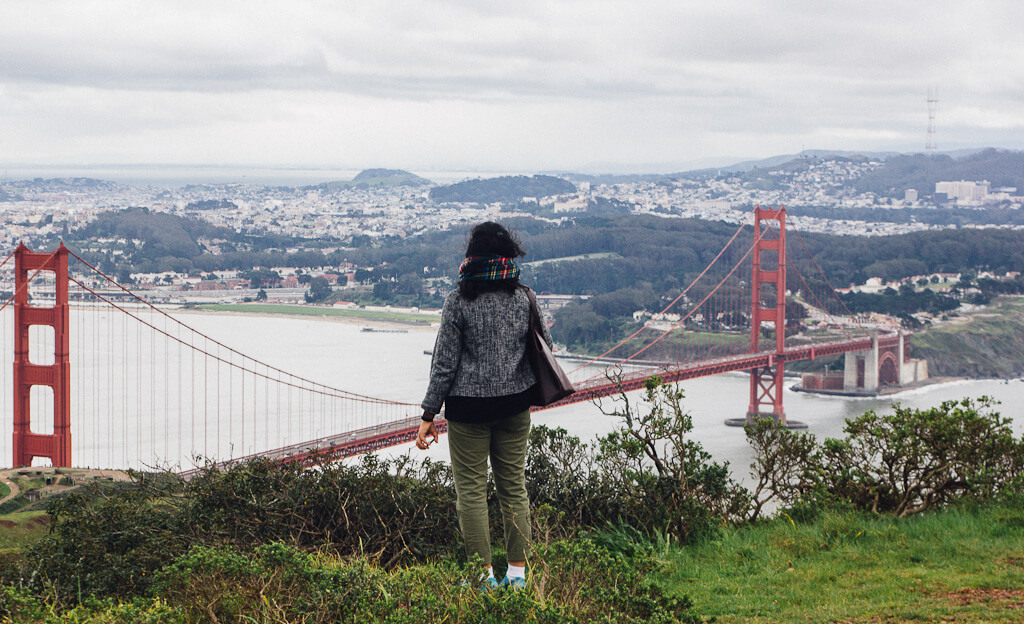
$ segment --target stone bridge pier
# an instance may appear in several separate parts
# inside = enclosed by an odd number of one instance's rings
[[[910,358],[905,345],[905,334],[901,331],[894,337],[887,336],[880,339],[877,331],[873,334],[871,348],[863,351],[847,352],[845,358],[842,389],[843,393],[876,395],[882,386],[905,385],[923,381],[928,378],[927,360]]]

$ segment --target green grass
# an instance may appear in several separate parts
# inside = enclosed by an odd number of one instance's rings
[[[1019,622],[1024,608],[1024,508],[998,507],[977,511],[948,511],[903,520],[838,513],[829,514],[811,524],[795,524],[785,517],[746,528],[726,530],[718,540],[696,547],[671,552],[668,580],[693,598],[703,616],[716,616],[719,622],[783,623],[952,621],[963,622]]]
[[[4,483],[0,483],[0,499],[4,498],[10,494],[10,488],[6,485]]]
[[[938,375],[953,375],[979,377],[1013,377],[1019,375],[1020,363],[1024,357],[1024,299],[1003,297],[992,304],[958,322],[940,324],[914,333],[910,340],[916,357],[923,357],[929,359],[929,370]]]
[[[44,536],[49,530],[49,520],[45,511],[35,511],[33,512],[18,512],[0,516],[0,550],[22,549],[36,542]]]
[[[959,323],[943,324],[936,327],[929,328],[924,332],[919,332],[924,340],[940,336],[959,335],[968,330],[975,333],[993,334],[1005,336],[1011,336],[1018,332],[1024,320],[1024,300],[1002,299],[976,313],[968,315],[966,323]]]
[[[218,312],[241,312],[250,314],[292,315],[305,316],[328,317],[343,317],[373,320],[397,322],[409,324],[428,324],[439,320],[438,315],[432,315],[376,311],[339,309],[324,307],[266,304],[210,304],[196,306],[196,309]]]
[[[741,623],[766,624],[808,623],[891,624],[915,622],[1000,623],[1020,622],[1024,609],[1024,505],[952,509],[904,519],[832,511],[809,523],[797,523],[785,516],[744,527],[724,529],[717,539],[694,547],[667,547],[659,556],[667,563],[659,579],[670,589],[693,598],[697,613],[723,624]],[[6,523],[0,533],[0,557],[17,552],[40,538],[46,531],[41,512],[0,515]],[[70,617],[59,621],[81,621]]]

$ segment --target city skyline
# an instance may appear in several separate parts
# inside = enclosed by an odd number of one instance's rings
[[[868,2],[846,7],[794,1],[781,6],[735,1],[706,5],[687,2],[529,2],[488,4],[434,1],[426,3],[380,2],[199,3],[195,2],[13,2],[0,30],[0,165],[188,164],[357,169],[379,165],[416,170],[600,170],[668,171],[719,165],[810,149],[923,152],[928,124],[927,90],[938,89],[935,142],[940,151],[990,146],[1011,149],[1024,147],[1024,108],[1020,104],[1024,51],[1014,30],[1024,17],[1024,7],[1011,2],[907,4]]]

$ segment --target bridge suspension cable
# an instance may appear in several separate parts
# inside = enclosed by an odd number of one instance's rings
[[[715,257],[690,283],[686,288],[663,308],[659,314],[663,315],[669,312],[680,300],[684,299],[695,285],[717,264],[739,235],[746,227],[745,222],[738,227],[724,247]],[[611,354],[625,345],[642,333],[647,329],[647,325],[642,325],[638,329],[601,354],[594,357],[569,372],[570,375],[599,363],[608,364],[602,361]],[[632,360],[637,353],[636,353],[620,361]]]
[[[237,331],[240,324],[266,326],[262,321],[197,316],[187,323],[176,313],[149,302],[75,253],[69,253],[81,269],[68,276],[71,337],[73,432],[75,466],[143,468],[164,467],[187,468],[189,463],[231,460],[258,455],[304,461],[314,448],[328,447],[346,455],[411,440],[418,422],[418,404],[370,396],[314,381],[308,373],[290,372],[231,347],[213,336],[226,328]],[[749,246],[736,244],[747,224],[740,224],[717,253],[659,313],[634,315],[639,327],[570,371],[580,391],[565,402],[576,402],[640,387],[647,376],[657,373],[670,381],[741,370],[767,371],[779,362],[864,348],[870,337],[850,338],[848,322],[834,319],[836,292],[797,229],[797,236],[821,281],[808,280],[791,253],[789,265],[802,285],[804,304],[817,315],[805,324],[795,318],[792,333],[767,317],[766,301],[785,303],[785,271],[763,266],[757,254],[779,251],[777,262],[785,263],[784,210],[757,212],[755,235]],[[33,306],[56,302],[57,283],[52,271],[39,268],[0,307],[0,320],[7,335],[8,304],[25,295]],[[54,424],[46,417],[55,400],[48,388],[32,388],[31,429],[46,436],[54,432]],[[45,365],[54,345],[53,332],[29,326],[29,360]],[[262,340],[289,348],[283,336],[263,335]],[[618,385],[607,380],[608,369],[622,370]],[[771,335],[773,329],[787,338],[783,347]],[[322,357],[328,343],[322,343],[310,357]],[[10,457],[10,445],[2,444],[0,458]],[[11,368],[9,358],[1,363],[5,376]],[[0,263],[3,272],[15,251]],[[765,332],[760,323],[776,323]],[[761,280],[769,291],[759,291]]]

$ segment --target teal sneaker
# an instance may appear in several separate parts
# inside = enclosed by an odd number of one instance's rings
[[[477,584],[469,581],[464,581],[460,584],[462,588],[469,588],[484,593],[494,591],[500,588],[506,579],[499,581],[493,577],[488,577]]]
[[[507,589],[515,591],[525,589],[527,584],[525,578],[521,577],[513,578],[506,577],[499,581],[501,582],[497,585],[503,589]]]
[[[489,577],[485,579],[481,585],[480,590],[484,592],[493,591],[501,587],[505,581],[504,577],[501,581],[499,581],[493,577]]]

